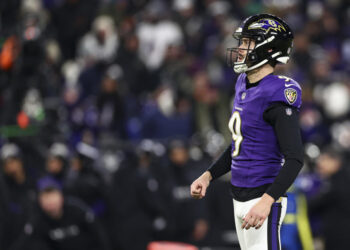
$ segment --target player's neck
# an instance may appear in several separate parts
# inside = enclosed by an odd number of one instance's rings
[[[270,65],[269,64],[265,64],[257,69],[247,72],[247,76],[249,83],[255,83],[259,81],[265,77],[266,76],[274,72],[274,68]]]

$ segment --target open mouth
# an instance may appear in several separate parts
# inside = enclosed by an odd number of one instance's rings
[[[244,60],[245,56],[240,54],[238,56],[238,60],[239,62]]]

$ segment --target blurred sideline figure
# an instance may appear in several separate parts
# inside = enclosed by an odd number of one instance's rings
[[[309,221],[308,212],[307,202],[305,194],[295,185],[291,185],[293,186],[287,192],[288,199],[286,215],[283,222],[281,229],[281,235],[282,249],[287,250],[301,250],[305,249],[312,250],[314,249],[311,229]]]
[[[38,206],[34,214],[24,227],[22,236],[18,239],[10,249],[13,250],[53,250],[57,249],[74,250],[78,249],[95,250],[109,250],[108,242],[106,241],[104,232],[97,221],[93,213],[84,205],[80,201],[68,198],[63,195],[60,184],[50,176],[46,176],[41,178],[38,182]]]
[[[174,228],[174,240],[181,242],[190,242],[197,245],[201,245],[201,243],[205,242],[208,232],[209,227],[208,220],[208,214],[207,207],[204,201],[197,202],[192,199],[188,191],[192,181],[195,176],[198,175],[198,166],[196,162],[190,158],[188,144],[187,146],[183,140],[173,140],[169,146],[169,170],[172,174],[172,177],[170,181],[171,185],[171,192],[169,195],[171,198],[171,207],[168,207],[171,211]]]
[[[119,170],[114,174],[109,194],[113,213],[110,228],[113,244],[116,249],[126,250],[133,249],[146,249],[148,243],[154,238],[155,230],[155,219],[163,214],[163,206],[161,203],[159,185],[152,172],[151,169],[155,163],[152,154],[145,150],[137,149],[137,154],[129,151]],[[160,223],[164,229],[164,219]]]
[[[0,183],[0,203],[1,207],[0,210],[1,214],[0,216],[2,231],[2,235],[3,239],[0,240],[0,249],[7,249],[19,236],[32,211],[35,198],[35,194],[33,186],[29,179],[25,170],[20,148],[15,143],[6,143],[1,149],[1,160]]]
[[[317,172],[323,180],[319,193],[310,198],[309,202],[310,214],[315,215],[319,215],[321,219],[321,233],[325,240],[325,249],[333,249],[342,250],[349,249],[349,237],[347,233],[350,222],[350,201],[348,197],[350,197],[350,190],[348,187],[350,180],[349,168],[344,159],[344,155],[334,148],[326,148],[321,154],[317,160],[316,167]]]

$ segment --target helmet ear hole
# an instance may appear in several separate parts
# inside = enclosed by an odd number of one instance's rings
[[[273,67],[275,67],[277,63],[277,61],[275,60],[269,60],[268,64],[272,66]]]

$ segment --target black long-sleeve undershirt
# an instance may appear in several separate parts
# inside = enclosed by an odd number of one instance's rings
[[[259,197],[264,192],[270,195],[276,200],[285,194],[287,190],[292,184],[302,167],[303,163],[303,149],[298,122],[298,111],[294,108],[283,103],[277,103],[264,110],[263,119],[273,127],[279,144],[280,150],[284,157],[285,162],[279,173],[272,184],[254,188],[249,188],[233,187],[233,192],[234,198],[241,201],[245,201],[250,199]],[[212,176],[212,181],[230,171],[231,161],[231,143],[223,153],[208,169]],[[235,192],[234,188],[239,189],[239,192]]]
[[[230,144],[221,155],[217,159],[208,169],[212,177],[212,181],[216,179],[225,174],[231,170],[231,156],[232,144]]]

